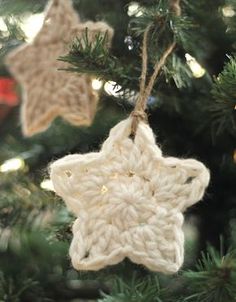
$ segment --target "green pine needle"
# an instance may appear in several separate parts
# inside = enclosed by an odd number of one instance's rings
[[[182,301],[207,302],[231,302],[236,301],[236,256],[235,252],[230,251],[224,256],[211,247],[209,247],[207,253],[202,255],[202,260],[198,263],[196,267],[196,271],[188,271],[183,274],[188,284],[188,288],[192,293],[186,298]]]
[[[163,301],[160,297],[161,292],[158,278],[149,276],[142,280],[134,274],[130,282],[126,282],[120,279],[116,279],[113,285],[112,292],[110,295],[104,295],[104,299],[99,299],[98,302],[161,302]]]
[[[218,133],[223,133],[226,129],[230,132],[234,134],[236,130],[236,117],[235,113],[236,101],[236,60],[235,56],[231,56],[229,62],[225,64],[223,71],[219,75],[215,80],[213,86],[212,93],[214,100],[209,107],[209,110],[211,114],[213,126],[215,127]]]

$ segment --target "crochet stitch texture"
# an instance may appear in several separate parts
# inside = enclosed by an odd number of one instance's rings
[[[113,33],[113,29],[103,22],[92,22],[80,23],[78,14],[74,11],[71,0],[52,0],[49,4],[46,13],[44,23],[42,28],[32,43],[21,46],[9,54],[6,59],[6,63],[12,73],[23,87],[23,103],[21,113],[21,118],[24,135],[30,136],[43,131],[47,129],[53,120],[59,115],[69,122],[75,125],[90,125],[92,121],[96,111],[98,96],[93,90],[91,84],[91,78],[86,75],[81,76],[77,74],[59,70],[69,67],[67,63],[58,61],[59,56],[65,55],[69,50],[70,44],[75,37],[81,37],[87,27],[88,29],[88,39],[92,42],[97,34],[107,32],[108,46],[112,39]]]
[[[113,265],[119,263],[126,257],[138,264],[142,264],[151,270],[166,273],[174,273],[180,268],[183,262],[184,247],[184,237],[182,229],[184,210],[201,199],[209,182],[209,173],[206,167],[200,162],[193,159],[181,159],[170,157],[163,157],[161,151],[155,142],[154,134],[149,126],[143,122],[139,122],[134,141],[130,138],[132,118],[128,118],[118,124],[111,130],[108,138],[104,143],[100,152],[96,153],[68,155],[56,161],[51,165],[50,174],[56,193],[64,199],[68,207],[77,217],[73,227],[73,238],[69,253],[74,267],[79,270],[99,270],[108,265]]]

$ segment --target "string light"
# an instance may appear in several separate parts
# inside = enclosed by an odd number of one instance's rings
[[[23,170],[25,166],[25,163],[23,159],[18,157],[17,158],[13,158],[4,162],[0,167],[0,172],[5,173],[11,172],[19,170]]]
[[[236,148],[234,151],[233,158],[235,164],[236,162]]]
[[[118,97],[122,95],[122,91],[121,93],[120,91],[122,87],[115,82],[113,81],[109,81],[105,83],[104,88],[104,89],[108,95],[111,95],[115,97]]]
[[[48,179],[43,180],[40,184],[40,187],[45,190],[48,191],[55,191],[54,188],[52,181]]]
[[[128,12],[126,13],[130,16],[134,16],[138,17],[142,15],[143,13],[140,9],[140,5],[136,2],[131,2],[128,7]]]
[[[191,70],[194,77],[196,78],[200,78],[204,76],[206,72],[206,70],[197,62],[195,58],[190,55],[191,54],[186,53],[185,56],[187,63]]]
[[[130,51],[134,48],[134,44],[131,36],[126,36],[124,40],[124,43],[127,44],[128,50],[130,50]]]
[[[25,33],[26,39],[27,42],[31,42],[35,37],[41,28],[43,24],[44,18],[45,17],[43,13],[38,13],[40,14],[35,14],[25,17],[23,20],[21,27],[24,33]]]
[[[93,79],[92,82],[92,88],[95,90],[100,90],[101,89],[103,85],[103,81],[102,81],[98,79]]]
[[[233,17],[235,15],[235,11],[231,5],[227,5],[222,8],[222,13],[224,17]]]
[[[7,27],[5,23],[3,18],[1,16],[0,18],[0,31],[2,32],[7,31]]]

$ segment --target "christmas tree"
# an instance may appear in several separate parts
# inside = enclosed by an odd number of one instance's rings
[[[1,0],[0,5],[0,186],[0,301],[18,302],[37,301],[124,301],[147,302],[158,301],[169,302],[184,301],[227,302],[236,301],[235,206],[236,121],[235,108],[236,61],[235,56],[236,0],[148,0],[133,1],[121,0],[73,0],[73,8],[69,0],[36,1],[32,0]],[[184,263],[171,274],[164,274],[169,270],[146,265],[142,255],[138,260],[127,255],[112,265],[105,263],[102,267],[82,266],[68,257],[71,241],[78,245],[75,228],[90,230],[89,222],[83,225],[81,214],[86,206],[78,203],[80,199],[88,204],[97,198],[89,188],[99,183],[98,199],[103,200],[111,194],[109,185],[100,183],[100,177],[106,177],[106,159],[116,164],[117,169],[124,164],[128,174],[124,180],[134,187],[132,202],[138,204],[139,181],[130,162],[118,161],[112,148],[103,157],[104,167],[93,172],[94,166],[89,165],[90,173],[85,169],[72,186],[71,173],[80,169],[78,162],[89,152],[99,152],[102,143],[113,135],[119,136],[121,130],[115,130],[131,113],[132,122],[130,136],[127,140],[126,158],[133,158],[133,165],[139,165],[143,159],[136,158],[137,150],[132,148],[142,130],[153,131],[164,155],[163,162],[171,169],[186,162],[185,170],[166,175],[162,173],[162,165],[154,169],[154,159],[145,159],[148,171],[156,181],[153,192],[149,192],[152,182],[143,171],[141,187],[151,199],[145,198],[142,204],[144,211],[158,195],[158,202],[162,204],[167,200],[167,194],[160,195],[161,187],[169,183],[169,197],[180,180],[184,178],[182,189],[190,188],[192,203],[183,206],[184,216]],[[194,165],[200,161],[207,167],[211,176],[210,182],[203,198],[203,192],[208,183],[208,175],[204,174],[204,188],[196,194],[194,179],[199,167]],[[133,227],[128,215],[125,221],[116,209],[110,216],[110,227],[116,226],[118,220],[129,229]],[[165,242],[162,252],[162,242],[153,240],[161,254],[154,251],[153,257],[155,264],[176,242]],[[58,186],[58,178],[62,170],[54,172],[64,157],[72,170],[64,170],[63,180]],[[148,252],[152,247],[147,238],[131,238],[137,246],[144,244]],[[98,231],[96,240],[108,245],[108,237]],[[95,202],[93,212],[103,216],[103,207]],[[109,182],[115,182],[120,176],[115,169],[109,177]],[[163,230],[173,223],[163,219]],[[74,186],[79,189],[81,195],[74,197]],[[89,251],[84,251],[84,259],[90,260]],[[144,154],[149,147],[144,143],[141,150]],[[200,197],[201,201],[188,208],[197,201],[195,195]],[[173,212],[171,203],[166,214]],[[89,242],[90,238],[85,236],[84,242]],[[73,226],[78,216],[78,226]],[[173,164],[173,157],[180,159]],[[165,238],[174,238],[172,233]],[[102,149],[107,148],[107,140]],[[93,229],[101,227],[93,224]]]

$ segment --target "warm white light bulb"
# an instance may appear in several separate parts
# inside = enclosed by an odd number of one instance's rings
[[[0,172],[5,173],[20,170],[24,169],[25,165],[25,163],[23,159],[21,158],[12,158],[12,159],[5,161],[0,167]]]
[[[113,81],[109,81],[105,83],[104,88],[104,89],[108,95],[111,95],[117,97],[121,96],[123,94],[120,91],[122,87],[115,82]]]
[[[103,84],[103,81],[102,81],[98,79],[93,79],[92,82],[92,88],[95,90],[100,90]]]
[[[222,8],[222,12],[224,17],[233,17],[235,15],[235,11],[231,5],[227,5]]]
[[[191,54],[186,53],[185,56],[187,63],[191,70],[194,77],[196,78],[200,78],[204,76],[206,72],[206,70],[197,62],[195,58],[190,55]]]
[[[42,13],[38,13],[40,14],[35,14],[25,17],[23,20],[21,27],[25,34],[27,43],[28,42],[31,42],[35,37],[41,28],[43,24],[44,18],[44,14]]]
[[[234,163],[236,163],[236,150],[235,148],[233,155]]]
[[[1,16],[0,19],[0,31],[7,31],[7,27],[5,23],[3,18]]]
[[[42,181],[40,185],[41,188],[48,191],[55,191],[52,181],[48,179],[46,179]]]
[[[128,12],[126,13],[130,16],[134,16],[138,17],[142,15],[143,14],[141,10],[140,9],[140,5],[136,2],[131,2],[128,7]]]

